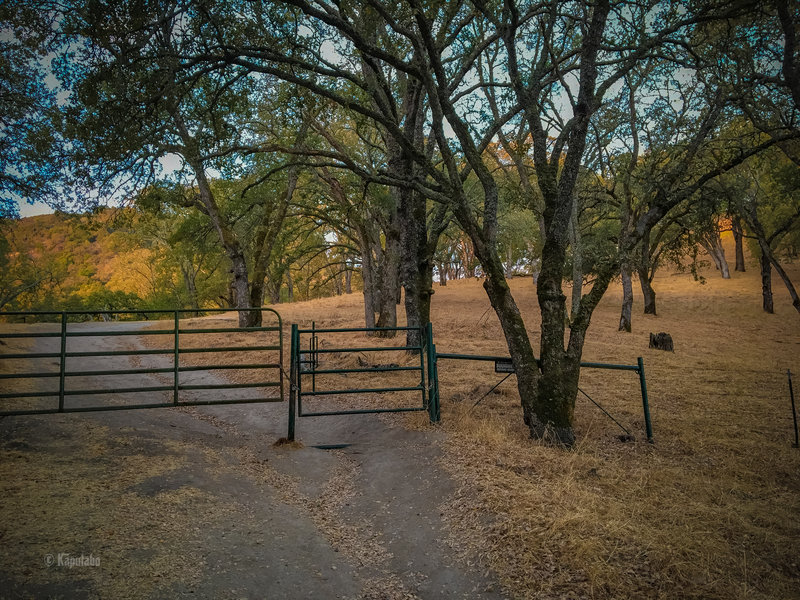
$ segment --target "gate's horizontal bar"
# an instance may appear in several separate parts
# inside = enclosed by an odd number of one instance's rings
[[[15,338],[60,338],[62,333],[58,332],[46,332],[24,333],[4,333],[0,332],[0,339],[4,338],[8,339]]]
[[[249,369],[277,369],[281,368],[281,365],[276,363],[263,363],[261,364],[248,364],[226,365],[191,366],[181,366],[178,371],[183,372],[211,370],[238,369],[236,370]],[[175,369],[168,369],[171,372]]]
[[[354,389],[342,390],[312,391],[302,391],[301,394],[303,397],[308,396],[334,395],[363,393],[379,393],[390,392],[413,391],[421,391],[425,388],[421,386],[416,386],[414,387],[379,388]]]
[[[174,407],[175,405],[171,403],[149,403],[147,404],[123,405],[114,405],[103,407],[79,407],[65,408],[61,410],[57,408],[53,409],[29,410],[4,411],[0,412],[0,416],[28,415],[45,414],[70,413],[122,410],[169,407]]]
[[[44,414],[98,412],[120,410],[126,410],[152,408],[174,408],[176,405],[171,403],[156,403],[125,405],[118,405],[63,408],[63,410],[56,409],[43,409],[4,411],[0,411],[0,416],[31,415]],[[215,405],[238,404],[271,403],[282,402],[282,398],[271,398],[257,398],[226,400],[215,400],[203,401],[203,400],[179,402],[177,406],[202,406]]]
[[[144,392],[169,391],[174,391],[174,386],[171,385],[167,386],[156,386],[140,387],[124,388],[102,389],[72,390],[65,390],[63,395],[68,396],[86,395],[107,394],[133,393]]]
[[[384,367],[362,368],[324,369],[315,369],[307,371],[301,371],[301,375],[309,375],[359,373],[376,372],[403,371],[422,371],[423,369],[419,366],[398,366],[396,367]],[[314,364],[314,361],[299,361],[303,364]]]
[[[58,358],[62,355],[57,352],[55,353],[22,353],[4,354],[0,354],[0,359],[23,359],[54,358]]]
[[[4,311],[0,312],[0,316],[49,316],[65,314],[69,316],[82,315],[99,315],[103,314],[112,315],[124,315],[173,314],[177,313],[181,315],[190,314],[196,315],[206,313],[211,313],[215,314],[233,312],[246,312],[263,311],[272,313],[279,316],[274,309],[262,307],[256,307],[254,308],[212,308],[190,309],[141,309],[119,310],[79,310],[57,311]]]
[[[400,331],[415,331],[420,329],[417,327],[383,327],[379,328],[345,328],[339,329],[335,328],[319,329],[301,329],[297,332],[301,334],[326,333],[358,332],[377,332]]]
[[[29,392],[7,393],[0,393],[0,399],[27,398],[59,396],[59,390],[55,390],[50,392]]]
[[[216,405],[239,404],[270,403],[282,402],[284,400],[279,397],[268,397],[266,398],[232,399],[228,400],[209,400],[179,401],[178,406],[195,406]]]
[[[37,372],[33,373],[20,373],[4,374],[0,374],[0,379],[15,379],[38,378],[57,377],[61,376],[59,372]]]
[[[297,415],[301,417],[324,416],[332,416],[339,415],[360,414],[382,413],[399,412],[405,412],[424,411],[428,409],[424,407],[406,407],[408,408],[384,409],[362,409],[339,411],[322,411],[307,413],[300,413]]]
[[[638,366],[634,365],[610,364],[602,363],[598,363],[582,362],[580,367],[593,368],[605,369],[618,370],[624,370],[637,371],[639,370]]]
[[[80,377],[126,375],[174,373],[174,366],[165,368],[150,368],[115,370],[81,371],[70,371],[64,373],[65,377]],[[269,369],[281,368],[280,364],[270,363],[262,364],[220,365],[196,366],[179,366],[179,372],[189,372],[219,370]],[[22,373],[0,374],[0,379],[27,379],[60,377],[60,372],[37,372],[35,373]]]
[[[183,334],[208,333],[246,332],[273,331],[280,331],[280,328],[275,326],[268,327],[250,327],[218,328],[198,328],[188,329],[180,328],[178,333]]]
[[[467,355],[465,354],[437,353],[436,356],[437,360],[440,359],[472,360],[479,361],[487,361],[491,362],[498,361],[507,361],[512,359],[506,356]]]
[[[413,350],[417,351],[421,350],[421,346],[397,346],[395,347],[364,347],[342,348],[336,348],[316,349],[310,352],[313,353],[328,353],[351,352],[387,351],[406,351]]]
[[[143,368],[137,369],[115,370],[81,371],[76,371],[72,372],[68,371],[64,373],[65,377],[70,377],[79,376],[83,377],[98,376],[125,375],[150,374],[167,373],[174,373],[174,367],[170,367],[168,368]]]
[[[436,353],[436,359],[444,359],[468,360],[481,361],[511,361],[511,358],[507,356],[495,356],[473,355],[446,353]],[[611,364],[605,363],[582,362],[580,367],[591,368],[637,371],[639,370],[638,366],[634,365]]]
[[[180,354],[193,353],[223,352],[246,351],[270,351],[279,350],[282,348],[279,346],[253,346],[231,347],[203,348],[194,348],[180,349]],[[173,353],[174,349],[169,351]]]
[[[147,355],[170,354],[174,354],[175,352],[174,347],[169,349],[132,350],[89,351],[83,352],[74,351],[65,353],[65,358],[93,357],[102,356],[130,356]],[[53,356],[59,357],[60,353]]]
[[[279,382],[262,382],[260,383],[214,384],[205,385],[199,384],[183,385],[179,385],[177,389],[184,390],[209,390],[232,389],[257,388],[264,387],[276,387],[280,385]],[[171,386],[166,389],[173,389]]]
[[[124,331],[71,331],[67,331],[66,336],[67,338],[78,337],[107,337],[128,336],[151,335],[159,335],[174,334],[174,329],[164,330],[144,330]]]

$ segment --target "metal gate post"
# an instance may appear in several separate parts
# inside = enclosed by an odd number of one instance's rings
[[[428,410],[431,423],[437,423],[440,419],[438,391],[438,381],[435,363],[436,358],[435,347],[433,343],[432,323],[428,322],[425,328],[425,344],[427,364],[428,386]]]
[[[177,407],[179,400],[179,379],[180,381],[179,373],[180,369],[179,364],[180,343],[179,338],[179,311],[175,309],[174,316],[174,352],[173,359],[174,363],[173,380],[173,404]]]
[[[61,312],[61,326],[60,349],[60,360],[59,401],[58,412],[63,412],[64,410],[65,393],[66,361],[67,331],[67,312]]]
[[[642,357],[638,357],[637,361],[638,365],[638,375],[639,373],[641,391],[643,406],[646,430],[647,441],[654,444],[647,391],[643,359]]]
[[[295,439],[295,431],[297,390],[299,363],[299,336],[297,324],[292,324],[290,348],[289,394],[289,409],[287,438],[292,443]]]

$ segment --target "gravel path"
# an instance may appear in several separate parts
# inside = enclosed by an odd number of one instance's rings
[[[0,598],[266,598],[270,599],[343,598],[503,598],[490,574],[449,548],[441,511],[455,490],[453,482],[438,467],[440,433],[407,431],[373,415],[301,419],[297,428],[303,448],[272,445],[286,430],[287,404],[281,403],[0,418]],[[140,343],[137,337],[81,339],[87,349],[104,350]],[[117,376],[110,387],[164,385],[158,376]],[[109,368],[109,358],[80,358],[83,370]],[[339,450],[323,450],[315,445],[347,444]],[[154,365],[151,357],[139,360],[140,365]],[[112,403],[122,401],[112,394],[103,398]],[[104,323],[101,328],[136,326]]]

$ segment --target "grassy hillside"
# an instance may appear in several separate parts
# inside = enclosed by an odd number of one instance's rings
[[[87,299],[93,294],[119,292],[144,297],[151,291],[148,276],[151,260],[151,251],[132,245],[129,228],[121,211],[107,210],[93,215],[57,213],[30,217],[8,222],[4,225],[3,234],[10,247],[10,269],[15,269],[23,276],[32,273],[48,276],[37,289],[19,299],[18,308],[50,309],[70,306],[70,296]]]
[[[665,268],[656,279],[659,316],[643,316],[637,292],[632,334],[617,332],[622,290],[614,286],[596,311],[583,360],[633,364],[639,355],[645,359],[656,444],[645,444],[641,401],[635,373],[584,369],[580,387],[636,435],[637,441],[624,443],[617,436],[624,432],[583,396],[576,403],[578,446],[569,453],[529,440],[512,378],[474,407],[472,406],[499,379],[489,363],[442,361],[439,366],[442,400],[442,427],[447,433],[445,467],[461,481],[458,497],[438,507],[453,525],[453,544],[479,554],[482,566],[494,569],[514,598],[800,598],[800,558],[796,546],[800,531],[800,450],[791,447],[794,440],[786,373],[790,367],[800,381],[800,320],[779,280],[775,282],[776,315],[762,312],[757,264],[750,259],[747,271],[724,281],[711,269],[704,270],[705,285]],[[438,352],[506,354],[500,328],[478,280],[451,282],[435,291],[432,316]],[[285,321],[322,326],[359,326],[363,317],[358,294],[284,306],[281,310]],[[534,289],[528,278],[510,282],[535,339],[539,318]],[[675,342],[674,354],[648,349],[649,332],[669,331]],[[428,427],[422,415],[405,417],[407,427]],[[800,281],[800,264],[787,266],[795,281]]]

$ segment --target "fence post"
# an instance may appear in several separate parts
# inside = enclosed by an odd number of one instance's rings
[[[61,312],[61,328],[60,347],[59,398],[59,406],[58,411],[62,413],[64,409],[65,393],[66,359],[67,331],[67,312]]]
[[[436,356],[433,340],[432,323],[428,322],[425,327],[425,344],[427,357],[428,393],[428,410],[431,423],[436,423],[440,421],[438,392],[438,382],[435,364]]]
[[[647,441],[652,444],[654,443],[647,391],[644,366],[642,357],[638,357],[637,360],[643,406],[646,430]]]
[[[792,380],[791,371],[787,368],[787,373],[789,388],[791,404],[792,408],[793,418],[795,437],[795,442],[793,445],[794,449],[800,447],[800,439],[798,439],[798,426],[795,403]]]
[[[175,309],[174,314],[174,354],[173,377],[173,404],[177,406],[179,401],[179,311]]]
[[[431,350],[433,369],[433,402],[435,409],[435,421],[437,424],[441,420],[438,375],[437,356],[435,343],[432,343],[432,352]],[[431,334],[431,340],[433,339],[432,332]]]
[[[289,408],[287,437],[288,441],[293,442],[295,438],[296,402],[298,372],[299,366],[298,361],[299,339],[298,328],[297,324],[292,324],[291,332],[290,351],[289,390]]]
[[[309,354],[306,360],[310,360],[310,365],[307,361],[311,369],[312,373],[312,391],[316,391],[316,362],[315,344],[316,340],[315,325],[315,321],[312,321],[312,332],[311,337],[309,341]]]

